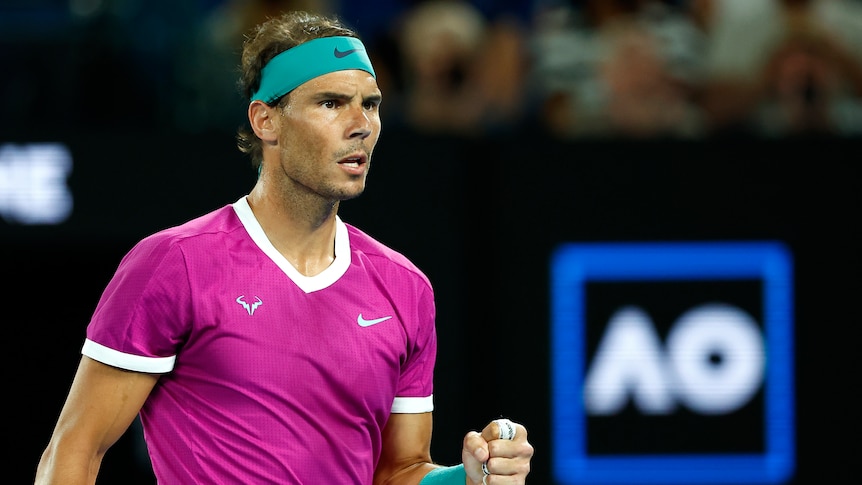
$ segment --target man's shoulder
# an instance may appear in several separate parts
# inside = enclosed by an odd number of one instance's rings
[[[351,252],[356,256],[372,261],[376,264],[384,263],[407,271],[413,273],[427,281],[427,277],[407,256],[385,244],[362,230],[349,224],[345,224],[347,227],[350,240]]]
[[[206,240],[208,236],[220,236],[234,231],[242,226],[231,205],[226,205],[202,215],[198,216],[179,224],[155,232],[142,239],[138,244],[153,246],[182,244],[191,240],[197,242]]]
[[[398,260],[403,260],[409,262],[409,260],[406,256],[390,247],[361,229],[348,223],[345,223],[350,241],[351,248],[354,252],[359,251],[369,255],[375,255]]]

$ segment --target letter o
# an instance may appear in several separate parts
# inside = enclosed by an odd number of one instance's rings
[[[696,307],[686,312],[676,321],[667,338],[666,350],[676,382],[678,398],[689,408],[703,414],[724,414],[732,412],[746,404],[759,389],[763,379],[765,359],[763,340],[758,326],[751,316],[739,308],[725,304],[710,303]],[[720,357],[718,361],[712,360],[714,356]]]

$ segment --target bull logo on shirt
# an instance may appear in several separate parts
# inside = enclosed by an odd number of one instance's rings
[[[253,315],[256,309],[262,304],[262,300],[259,297],[255,296],[255,302],[250,304],[244,300],[245,296],[241,294],[235,301],[245,308],[249,315]]]

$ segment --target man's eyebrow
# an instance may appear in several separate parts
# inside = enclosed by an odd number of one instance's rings
[[[318,101],[331,100],[338,100],[344,102],[348,102],[355,97],[349,94],[334,92],[321,92],[314,95],[314,99]],[[382,94],[372,94],[362,98],[364,102],[371,102],[380,103],[382,100]]]
[[[380,94],[374,94],[364,97],[363,100],[365,102],[373,102],[376,104],[380,104],[382,101],[382,95]]]

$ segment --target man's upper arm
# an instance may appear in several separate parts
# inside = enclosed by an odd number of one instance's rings
[[[428,471],[432,470],[430,451],[432,432],[432,413],[392,413],[383,431],[381,457],[375,472],[374,485],[417,484]]]
[[[128,371],[106,365],[83,355],[48,447],[43,455],[37,476],[37,483],[52,483],[58,477],[64,477],[68,483],[77,483],[72,477],[83,478],[86,473],[91,473],[93,464],[100,462],[103,455],[125,432],[136,416],[158,379],[158,375]]]
[[[65,406],[61,414],[61,419],[67,414],[73,415],[76,421],[104,432],[103,446],[110,446],[123,434],[137,415],[156,383],[159,375],[130,371],[107,365],[83,355]]]

